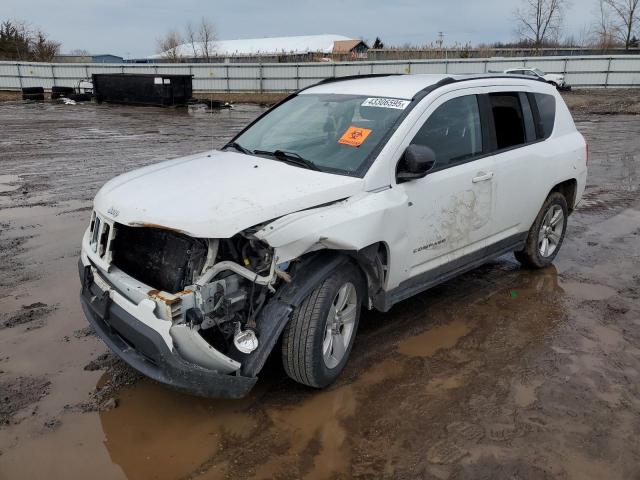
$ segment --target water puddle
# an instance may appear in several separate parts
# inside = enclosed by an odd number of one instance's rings
[[[246,439],[259,427],[258,420],[247,411],[256,400],[257,392],[242,400],[217,400],[197,398],[172,391],[151,381],[145,381],[134,388],[126,390],[120,395],[117,408],[100,413],[100,420],[105,439],[104,445],[112,461],[122,469],[129,480],[143,480],[147,479],[166,480],[180,478],[195,470],[223,447],[223,436],[231,436],[238,439]]]
[[[275,409],[268,412],[274,430],[289,438],[290,446],[286,452],[260,466],[259,473],[252,478],[268,480],[275,477],[289,461],[293,463],[306,455],[308,466],[305,478],[314,479],[325,479],[336,473],[347,471],[350,459],[350,450],[347,444],[348,432],[343,422],[355,414],[357,406],[357,386],[349,385],[325,392],[320,392],[298,405],[287,408]]]
[[[455,346],[460,339],[471,332],[471,327],[464,321],[459,318],[447,324],[436,326],[418,335],[413,336],[404,341],[398,346],[398,350],[401,354],[413,357],[429,357],[444,349],[449,349]]]
[[[525,384],[517,382],[513,385],[514,397],[515,402],[518,407],[523,408],[529,407],[530,405],[534,404],[537,399],[536,390],[539,386],[543,384],[543,380],[535,380]]]

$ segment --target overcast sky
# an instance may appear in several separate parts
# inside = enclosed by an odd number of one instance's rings
[[[214,23],[219,39],[227,39],[331,33],[372,40],[378,35],[388,45],[421,44],[436,41],[438,31],[445,31],[445,44],[505,41],[514,39],[512,13],[519,0],[477,0],[473,1],[453,0],[438,1],[418,0],[371,0],[355,2],[340,0],[299,0],[295,1],[275,0],[135,0],[64,0],[58,3],[47,0],[2,0],[0,18],[15,18],[25,20],[48,33],[50,37],[62,43],[62,51],[67,52],[74,49],[85,49],[93,53],[111,53],[123,56],[141,57],[155,53],[157,38],[171,28],[181,28],[190,20],[197,20],[204,15]],[[591,23],[596,0],[573,0],[567,11],[565,32],[579,36],[584,26]]]

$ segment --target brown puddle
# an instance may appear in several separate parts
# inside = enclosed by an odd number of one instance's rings
[[[242,400],[213,400],[197,398],[171,391],[160,385],[150,381],[145,381],[134,388],[123,391],[119,398],[117,408],[99,413],[101,426],[105,436],[104,445],[112,461],[122,469],[130,480],[142,480],[151,478],[161,480],[179,478],[195,470],[211,456],[219,451],[223,435],[244,439],[253,434],[258,426],[256,419],[245,411],[255,402],[256,392]]]
[[[463,320],[457,319],[448,324],[434,327],[418,335],[409,338],[399,345],[398,350],[401,354],[409,356],[429,357],[441,350],[454,347],[460,339],[466,335],[471,331],[471,327]]]
[[[275,398],[267,399],[269,386],[261,385],[245,399],[233,401],[200,399],[169,391],[165,387],[146,381],[122,392],[118,408],[99,414],[105,438],[104,445],[114,463],[120,466],[130,480],[151,478],[164,479],[181,478],[193,472],[206,472],[202,478],[210,478],[211,472],[240,471],[254,479],[270,479],[278,476],[288,469],[304,468],[305,478],[324,479],[348,470],[351,462],[351,449],[348,426],[369,392],[382,382],[402,374],[405,367],[394,359],[388,359],[376,364],[359,375],[355,382],[321,391],[312,390],[298,391],[290,400],[276,393]]]

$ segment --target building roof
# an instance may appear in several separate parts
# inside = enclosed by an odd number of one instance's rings
[[[211,55],[224,57],[241,56],[316,53],[332,53],[336,42],[352,41],[357,44],[360,40],[353,40],[345,36],[333,34],[324,34],[322,35],[314,35],[283,37],[259,38],[231,40],[220,40],[209,42],[209,50]],[[193,57],[194,51],[193,45],[199,56],[203,50],[203,42],[197,42],[193,44],[189,43],[180,45],[177,49],[178,56],[187,57]],[[156,54],[148,58],[162,58],[163,54]]]
[[[348,53],[357,46],[362,43],[365,43],[361,40],[357,40],[353,39],[354,40],[338,40],[333,43],[333,48],[332,53]]]

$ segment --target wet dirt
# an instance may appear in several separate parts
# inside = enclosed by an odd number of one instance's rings
[[[623,89],[602,89],[580,89],[569,92],[562,93],[562,96],[574,115],[584,115],[593,114],[597,115],[634,114],[640,114],[640,95],[633,90]]]
[[[118,173],[167,158],[219,146],[262,110],[255,106],[238,106],[230,111],[191,114],[178,110],[85,105],[71,106],[15,103],[0,104],[0,316],[0,478],[136,479],[293,478],[576,478],[640,478],[640,202],[637,177],[640,170],[640,116],[577,114],[577,125],[589,141],[591,154],[590,176],[584,203],[570,218],[566,242],[553,266],[541,271],[523,270],[509,255],[395,306],[388,314],[364,312],[351,360],[337,383],[325,391],[309,390],[286,378],[275,354],[251,395],[239,401],[202,399],[180,394],[143,378],[117,360],[88,328],[78,303],[77,259],[81,234],[88,222],[91,199],[101,184]]]

